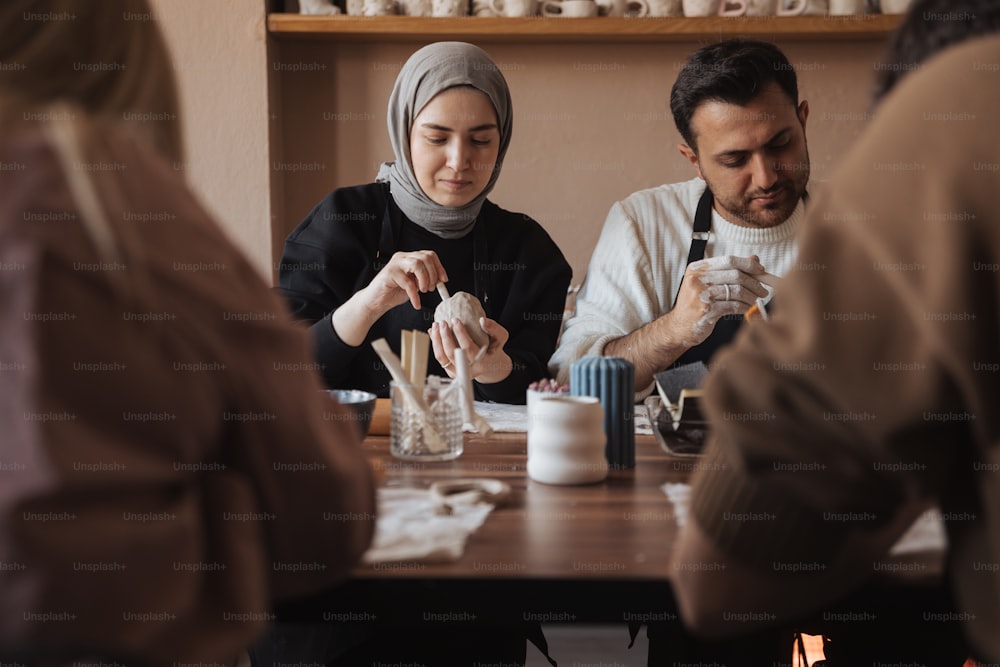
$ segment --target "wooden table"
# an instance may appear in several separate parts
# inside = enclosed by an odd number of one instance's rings
[[[495,434],[487,438],[465,434],[465,452],[455,461],[425,463],[395,459],[389,453],[387,436],[370,436],[365,442],[366,451],[386,485],[425,488],[435,481],[467,477],[490,477],[508,482],[514,492],[507,503],[495,509],[468,540],[462,558],[450,563],[398,562],[356,567],[351,580],[320,597],[318,603],[297,608],[296,615],[329,621],[371,620],[408,626],[434,619],[506,625],[528,622],[620,623],[641,622],[680,627],[670,583],[670,554],[678,530],[673,507],[660,487],[667,482],[685,482],[701,462],[696,458],[669,456],[652,436],[637,436],[635,469],[612,471],[604,482],[592,485],[558,486],[541,484],[526,477],[526,434]],[[905,585],[922,584],[937,577],[940,565],[932,564],[921,577],[906,576]]]
[[[487,438],[466,433],[464,453],[455,461],[426,463],[395,459],[388,453],[388,437],[370,436],[364,446],[385,485],[423,488],[438,480],[466,477],[487,477],[503,480],[513,488],[510,500],[495,509],[467,542],[462,559],[452,563],[399,562],[357,567],[351,580],[323,599],[321,610],[327,619],[375,618],[389,623],[419,623],[429,614],[452,614],[478,621],[500,624],[529,621],[622,623],[631,620],[677,620],[668,577],[670,550],[678,529],[671,504],[660,487],[665,481],[684,482],[698,463],[693,459],[670,458],[651,436],[637,436],[636,468],[611,472],[603,483],[578,486],[551,486],[531,481],[526,474],[526,436],[521,434],[495,434]]]

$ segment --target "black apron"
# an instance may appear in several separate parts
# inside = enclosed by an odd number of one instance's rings
[[[718,320],[709,337],[699,344],[687,350],[673,363],[671,367],[700,361],[707,364],[717,351],[733,340],[744,320],[743,314],[725,315]],[[711,227],[714,198],[710,190],[706,188],[698,203],[694,220],[691,244],[685,268],[692,263],[704,258]],[[679,285],[673,304],[675,306],[680,289]]]

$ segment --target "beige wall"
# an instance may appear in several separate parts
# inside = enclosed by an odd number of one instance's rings
[[[246,251],[264,275],[271,277],[285,236],[326,193],[336,187],[372,181],[379,162],[392,158],[385,128],[385,104],[399,67],[420,42],[385,43],[281,40],[266,44],[264,0],[152,0],[175,57],[185,113],[189,181],[231,235]],[[669,88],[683,59],[699,43],[637,44],[512,44],[482,43],[502,68],[511,86],[515,108],[515,133],[503,175],[491,198],[503,207],[532,215],[551,233],[573,266],[575,283],[582,278],[608,208],[615,201],[640,188],[691,177],[692,170],[676,151],[677,136],[668,109]],[[814,178],[822,180],[865,123],[874,65],[883,49],[883,41],[790,41],[778,41],[799,73],[802,95],[812,105],[808,130]]]
[[[482,44],[504,71],[511,87],[515,106],[514,135],[502,177],[491,198],[504,208],[527,213],[543,224],[563,250],[574,269],[574,281],[581,281],[610,204],[636,190],[694,176],[691,167],[675,150],[679,140],[668,107],[669,89],[684,58],[698,43],[669,44]],[[284,202],[277,207],[276,238],[280,239],[332,188],[372,181],[379,161],[392,159],[385,126],[385,106],[399,66],[421,43],[337,43],[333,41],[284,41],[277,44],[275,77],[284,105],[281,119]],[[864,124],[875,63],[883,48],[882,41],[814,43],[793,41],[780,43],[799,73],[801,93],[811,106],[808,131],[814,178],[822,179]]]
[[[263,0],[150,0],[172,52],[181,94],[185,126],[186,172],[191,185],[230,236],[248,254],[263,276],[271,278],[271,205],[269,159],[268,65]]]

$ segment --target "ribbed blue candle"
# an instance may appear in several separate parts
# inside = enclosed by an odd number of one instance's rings
[[[598,397],[604,410],[607,461],[612,469],[631,468],[635,465],[634,411],[634,366],[624,358],[589,356],[572,363],[570,369],[570,395]]]

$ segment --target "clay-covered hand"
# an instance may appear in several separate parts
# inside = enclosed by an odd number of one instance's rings
[[[483,347],[477,344],[462,321],[456,318],[449,322],[435,322],[430,329],[431,342],[435,357],[451,378],[455,375],[454,357],[456,348],[462,348],[470,362],[470,374],[475,381],[485,384],[500,382],[508,377],[513,367],[512,360],[503,349],[509,338],[509,333],[502,325],[491,319],[482,316],[477,324],[488,337],[488,341]]]
[[[756,256],[745,257],[727,255],[699,260],[688,265],[674,308],[667,315],[672,323],[675,335],[689,347],[693,347],[708,338],[719,319],[723,316],[742,313],[755,303],[757,298],[768,296],[768,291],[761,279],[770,277]]]

